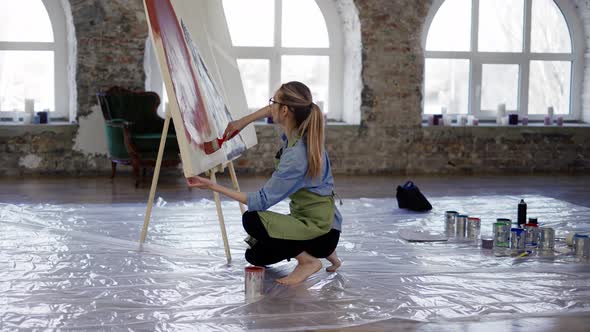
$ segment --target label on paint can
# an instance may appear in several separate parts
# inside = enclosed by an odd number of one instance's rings
[[[503,222],[497,222],[493,224],[494,242],[494,247],[499,248],[508,248],[510,239],[510,224]]]

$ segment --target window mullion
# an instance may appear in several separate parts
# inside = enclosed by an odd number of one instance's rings
[[[520,62],[519,81],[519,88],[520,90],[518,94],[519,98],[519,114],[524,115],[528,115],[528,96],[530,72],[530,63],[531,37],[532,5],[532,0],[525,0],[524,17],[524,33],[523,58]]]
[[[481,93],[481,61],[475,61],[478,48],[479,5],[479,0],[472,0],[472,10],[471,17],[472,15],[471,34],[470,63],[469,82],[468,105],[468,114],[479,114],[479,101]]]
[[[270,61],[270,73],[269,96],[272,96],[281,83],[281,57],[280,50],[282,43],[282,0],[275,0],[274,39],[274,44],[271,52]]]

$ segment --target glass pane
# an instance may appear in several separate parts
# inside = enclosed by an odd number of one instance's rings
[[[47,109],[54,112],[54,56],[53,51],[0,51],[0,111],[24,111],[25,99],[35,99],[35,111],[40,111]]]
[[[519,65],[505,64],[484,64],[482,67],[481,111],[491,111],[496,112],[499,104],[506,104],[506,111],[516,111],[518,107]]]
[[[295,81],[299,81],[307,85],[310,89],[315,103],[318,104],[324,113],[329,113],[329,56],[282,56],[281,82]]]
[[[46,10],[41,0],[0,0],[0,41],[47,42],[53,42],[53,35],[52,26]]]
[[[241,78],[249,109],[254,109],[256,110],[265,106],[268,104],[269,94],[269,60],[265,59],[239,59],[237,60]]]
[[[440,114],[443,107],[446,108],[449,114],[468,114],[468,96],[469,74],[469,60],[463,59],[426,59],[425,68],[425,91],[424,114]]]
[[[326,24],[323,16],[318,6],[314,0],[283,0],[282,7],[282,46],[287,47],[329,47],[329,39]]]
[[[534,0],[532,7],[531,45],[531,51],[535,53],[571,53],[571,42],[569,30],[563,14],[553,0]]]
[[[478,47],[479,51],[490,52],[522,52],[523,36],[524,6],[524,0],[480,0],[479,9],[479,32]]]
[[[223,6],[232,41],[234,46],[273,46],[274,42],[274,0],[258,0],[254,1],[234,0],[223,0]]]
[[[426,46],[426,50],[431,51],[470,51],[471,11],[471,0],[447,0],[442,5],[437,12],[429,28]]]
[[[570,102],[571,62],[561,61],[531,61],[530,66],[529,97],[528,114],[547,114],[547,110],[549,106],[554,107],[555,114],[570,114]]]

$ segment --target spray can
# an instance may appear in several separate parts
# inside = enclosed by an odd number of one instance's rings
[[[524,228],[524,226],[526,223],[526,216],[527,206],[523,199],[522,198],[520,202],[518,205],[518,218],[517,220],[519,229],[520,228]]]

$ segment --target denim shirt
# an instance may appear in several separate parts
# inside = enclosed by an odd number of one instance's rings
[[[330,196],[334,194],[334,182],[329,159],[327,153],[324,148],[321,174],[315,178],[311,178],[306,175],[308,167],[307,150],[305,137],[297,141],[293,146],[289,147],[286,135],[282,134],[283,145],[282,152],[277,169],[273,172],[272,176],[259,191],[247,193],[248,198],[247,203],[249,211],[264,211],[303,188],[321,196]],[[342,216],[336,207],[332,228],[341,231]]]

